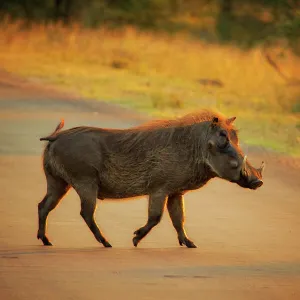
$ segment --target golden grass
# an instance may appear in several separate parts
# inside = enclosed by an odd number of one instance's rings
[[[191,110],[206,107],[215,108],[228,115],[237,115],[236,125],[241,128],[241,139],[250,144],[260,145],[294,155],[300,155],[299,114],[291,111],[300,99],[300,86],[289,86],[268,64],[259,49],[244,52],[234,47],[207,44],[179,35],[171,37],[167,35],[140,32],[132,28],[125,28],[113,31],[104,29],[94,30],[83,29],[76,25],[66,28],[59,25],[35,26],[29,30],[21,30],[21,24],[5,22],[0,26],[0,62],[2,67],[9,71],[28,77],[40,78],[66,90],[74,91],[85,97],[114,102],[130,106],[158,117],[164,117],[186,113]],[[287,76],[300,78],[300,61],[288,52],[279,62]],[[218,79],[223,83],[224,87],[204,86],[199,83],[199,79]]]

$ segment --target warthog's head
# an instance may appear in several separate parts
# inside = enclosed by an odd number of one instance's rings
[[[225,179],[231,182],[235,182],[242,187],[252,189],[254,190],[263,185],[262,176],[262,172],[264,168],[264,162],[259,169],[255,169],[247,160],[247,156],[244,156],[239,146],[237,132],[232,125],[233,121],[236,119],[235,117],[223,120],[216,117],[214,117],[211,125],[207,143],[208,147],[208,154],[206,160],[207,164],[218,177]]]

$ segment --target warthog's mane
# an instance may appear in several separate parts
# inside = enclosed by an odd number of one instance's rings
[[[207,110],[201,110],[187,114],[183,116],[171,119],[152,120],[136,126],[124,129],[104,128],[85,126],[76,127],[61,131],[59,130],[63,127],[63,123],[59,124],[54,133],[47,137],[41,139],[52,141],[56,140],[59,136],[64,135],[74,134],[103,131],[118,134],[115,137],[115,142],[123,148],[133,149],[137,144],[141,145],[145,140],[150,139],[160,140],[164,145],[166,141],[171,142],[175,132],[177,132],[177,138],[185,139],[185,138],[194,134],[198,135],[201,132],[203,142],[208,132],[210,123],[216,118],[218,119],[218,125],[228,131],[232,139],[236,142],[238,142],[237,131],[231,123],[226,122],[228,119],[221,113],[205,109]]]
[[[166,147],[170,146],[174,147],[178,143],[183,144],[187,143],[194,146],[197,151],[206,148],[201,146],[205,144],[210,133],[209,129],[215,117],[218,119],[218,125],[228,131],[231,138],[234,142],[238,143],[238,140],[236,130],[231,123],[226,122],[228,119],[223,115],[221,113],[210,110],[201,110],[201,111],[190,113],[183,116],[172,119],[153,120],[128,129],[112,130],[118,133],[114,140],[120,149],[122,148],[127,154],[136,153],[143,148],[143,144],[148,145],[147,141],[152,140],[154,144]],[[111,129],[107,129],[106,130],[111,131]]]
[[[62,131],[57,135],[66,134],[84,132],[103,130],[113,133],[119,133],[125,137],[132,137],[132,134],[136,135],[137,134],[140,138],[144,132],[146,136],[151,132],[155,131],[157,135],[172,136],[174,132],[179,128],[186,128],[185,133],[192,132],[199,125],[211,122],[216,118],[218,119],[218,125],[230,132],[237,132],[236,128],[231,123],[229,124],[226,122],[227,118],[221,113],[210,110],[198,110],[200,111],[193,112],[180,117],[178,117],[171,119],[158,119],[149,121],[136,126],[124,129],[104,128],[85,126],[76,127]]]
[[[215,118],[218,118],[219,125],[229,130],[232,129],[237,130],[230,124],[226,123],[227,118],[221,113],[210,110],[198,110],[200,111],[190,113],[183,116],[171,119],[167,119],[153,120],[132,128],[130,128],[134,130],[157,129],[167,127],[179,127],[188,126],[205,122],[211,121]]]

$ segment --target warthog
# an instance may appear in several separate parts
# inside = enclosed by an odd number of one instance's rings
[[[237,132],[233,125],[235,117],[227,119],[220,114],[209,111],[203,111],[180,118],[167,121],[155,121],[128,129],[107,129],[91,127],[77,127],[62,131],[63,123],[62,121],[51,135],[40,139],[48,141],[44,151],[43,163],[47,184],[47,194],[38,206],[39,224],[37,238],[42,240],[44,245],[52,245],[46,235],[46,222],[49,212],[54,209],[70,187],[74,188],[81,200],[81,215],[98,242],[102,243],[106,247],[111,247],[110,243],[105,238],[96,224],[94,217],[97,199],[120,199],[149,195],[148,214],[148,219],[146,224],[134,232],[133,243],[135,247],[160,221],[166,205],[173,225],[177,232],[179,244],[192,248],[197,247],[188,237],[184,228],[184,202],[183,195],[188,191],[197,189],[203,186],[211,179],[217,177],[236,183],[245,188],[256,189],[262,185],[262,167],[258,169],[253,168],[246,160],[239,146]]]

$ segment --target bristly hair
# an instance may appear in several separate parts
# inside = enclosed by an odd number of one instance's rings
[[[141,129],[150,129],[148,130],[166,127],[188,126],[195,124],[204,122],[211,121],[215,118],[217,118],[220,125],[224,128],[228,129],[232,129],[236,130],[231,123],[229,126],[226,122],[227,118],[221,113],[206,109],[205,109],[187,114],[181,117],[178,117],[173,119],[169,119],[153,120],[132,128],[136,130]]]
[[[183,116],[172,119],[150,120],[152,121],[147,122],[135,127],[130,128],[127,132],[147,131],[151,131],[156,130],[162,128],[167,128],[186,127],[197,124],[205,122],[212,122],[216,117],[218,120],[218,124],[229,132],[230,139],[236,144],[239,145],[238,131],[231,121],[228,125],[228,118],[222,114],[222,113],[207,109],[203,109],[195,112],[189,113]]]
[[[63,135],[93,130],[94,131],[103,130],[117,133],[118,132],[124,135],[122,139],[126,137],[130,139],[133,137],[132,134],[140,134],[145,133],[145,137],[152,131],[161,130],[159,129],[167,128],[174,129],[164,133],[168,136],[172,136],[174,130],[179,127],[189,127],[201,123],[213,121],[216,117],[219,125],[230,132],[230,135],[235,142],[238,143],[237,131],[231,123],[229,124],[225,121],[229,120],[221,113],[206,109],[203,109],[198,111],[187,114],[183,116],[172,119],[151,120],[151,121],[144,123],[140,125],[125,129],[117,129],[105,128],[105,129],[96,127],[82,126],[60,131],[65,123],[61,122],[52,134],[39,140],[43,140],[54,141],[61,135]],[[138,137],[133,138],[135,141]]]

